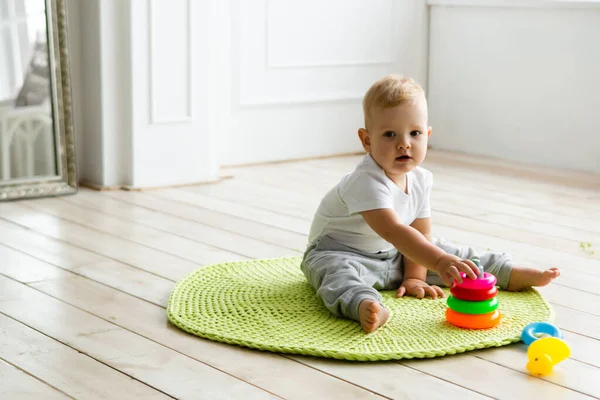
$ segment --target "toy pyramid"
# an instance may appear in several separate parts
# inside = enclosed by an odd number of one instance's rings
[[[497,297],[496,277],[488,273],[480,273],[479,277],[474,280],[466,277],[466,274],[460,273],[464,281],[460,284],[456,281],[450,290],[451,294],[447,300],[448,309],[446,311],[446,318],[448,322],[460,328],[475,329],[485,329],[495,327],[500,321],[501,315],[498,309],[499,303]],[[480,259],[471,259],[478,267],[481,272]]]

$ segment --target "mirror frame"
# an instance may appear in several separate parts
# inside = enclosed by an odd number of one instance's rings
[[[71,88],[70,61],[69,56],[66,0],[45,0],[48,37],[49,67],[52,85],[51,87],[53,126],[55,141],[55,153],[60,161],[60,167],[56,176],[35,177],[4,182],[0,182],[0,201],[5,201],[41,197],[56,196],[76,193],[78,188],[76,165],[73,115]]]

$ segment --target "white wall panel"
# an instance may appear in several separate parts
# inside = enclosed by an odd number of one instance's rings
[[[190,0],[169,1],[149,0],[148,5],[149,63],[150,73],[150,101],[151,123],[163,123],[187,121],[191,119],[193,106],[191,91],[193,87],[191,80],[192,72],[191,58],[192,54],[192,21],[193,15],[190,8]]]
[[[211,101],[206,82],[213,78],[209,76],[209,61],[206,56],[210,47],[210,7],[212,2],[198,2],[187,0],[172,0],[168,2],[152,0],[144,1],[131,1],[131,52],[132,96],[133,160],[132,187],[146,187],[183,184],[211,180],[218,173],[217,148],[213,145],[212,134],[208,127],[208,103]]]
[[[241,106],[249,106],[314,102],[318,101],[359,100],[364,93],[364,87],[371,81],[397,68],[406,43],[402,36],[407,36],[400,27],[407,26],[407,17],[398,0],[376,0],[368,3],[361,0],[319,2],[314,0],[304,1],[260,0],[251,2],[234,0],[233,51],[239,53],[239,100]]]
[[[294,1],[268,0],[266,6],[267,34],[267,68],[357,65],[389,64],[395,61],[393,46],[397,18],[393,0],[376,0],[367,2],[362,0],[330,0],[326,1],[316,0]]]
[[[361,102],[365,92],[374,81],[389,73],[406,73],[426,85],[427,21],[424,1],[378,0],[367,2],[359,0],[317,2],[293,0],[224,0],[220,4],[212,31],[222,48],[217,51],[219,68],[216,72],[225,94],[215,94],[222,115],[217,129],[221,151],[220,162],[226,165],[327,155],[359,151],[361,147],[356,132],[363,124]]]
[[[559,8],[543,9],[539,5],[535,7],[433,7],[431,19],[430,90],[430,112],[433,128],[431,143],[435,147],[554,167],[600,172],[600,120],[598,116],[600,99],[600,8],[580,9]]]

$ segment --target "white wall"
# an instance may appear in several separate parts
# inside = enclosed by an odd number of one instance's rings
[[[217,68],[213,71],[214,110],[219,115],[215,129],[219,142],[219,161],[221,165],[230,165],[348,153],[362,150],[356,131],[364,125],[361,104],[364,93],[374,81],[389,73],[403,73],[414,77],[425,85],[427,76],[427,9],[423,0],[305,0],[301,1],[245,0],[220,1],[212,38],[219,42],[219,50],[215,55]]]
[[[364,92],[373,81],[388,73],[404,73],[415,77],[425,85],[427,77],[427,11],[424,0],[333,0],[329,1],[221,0],[124,1],[116,0],[70,0],[71,18],[79,16],[71,35],[81,32],[80,43],[73,43],[74,75],[75,92],[79,92],[78,112],[78,162],[82,180],[101,186],[124,185],[139,187],[181,184],[209,180],[217,174],[218,166],[337,154],[361,150],[356,131],[362,126],[361,100]]]
[[[554,167],[600,172],[600,2],[578,2],[520,1],[511,3],[507,1],[432,1],[430,44],[429,93],[433,131],[430,143],[436,148],[453,150]]]
[[[355,130],[362,122],[360,97],[373,80],[388,72],[402,72],[416,77],[428,88],[434,132],[431,142],[434,147],[561,167],[600,171],[600,124],[595,116],[600,90],[600,18],[598,2],[571,2],[487,0],[430,0],[432,14],[429,52],[426,0],[379,0],[367,10],[360,9],[361,0],[337,4],[291,1],[289,10],[272,0],[209,0],[198,3],[193,39],[189,55],[182,46],[175,48],[174,72],[187,60],[194,60],[191,81],[196,83],[193,100],[195,125],[181,121],[158,125],[149,124],[149,106],[161,115],[174,111],[180,118],[191,103],[165,103],[156,90],[188,96],[185,79],[170,87],[155,83],[152,106],[148,100],[151,59],[148,51],[151,28],[166,43],[185,40],[188,30],[169,30],[168,20],[179,22],[177,13],[184,15],[189,0],[170,1],[172,16],[151,27],[147,1],[68,0],[78,167],[81,179],[100,185],[165,185],[210,179],[216,166],[344,153],[360,149]],[[169,74],[169,63],[154,53],[154,74]],[[367,27],[353,30],[352,10],[357,9]],[[131,6],[145,18],[132,25]],[[371,47],[359,38],[382,39]],[[208,164],[188,164],[192,160],[208,159]],[[163,149],[160,143],[170,143],[169,149]]]

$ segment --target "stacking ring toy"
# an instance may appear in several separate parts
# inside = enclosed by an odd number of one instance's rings
[[[488,300],[475,302],[471,301],[462,300],[457,298],[453,296],[449,296],[447,300],[447,305],[453,310],[459,313],[466,314],[486,314],[490,313],[494,311],[498,308],[499,304],[498,299],[495,297]]]
[[[475,290],[466,289],[460,286],[453,286],[450,290],[451,294],[455,297],[459,299],[470,301],[481,301],[490,299],[496,296],[498,292],[498,288],[495,286],[489,289]]]
[[[495,286],[497,281],[496,277],[490,273],[484,272],[482,277],[475,279],[468,278],[465,273],[461,272],[460,274],[463,280],[463,282],[459,284],[456,280],[453,285],[469,290],[488,290]]]
[[[453,325],[463,328],[472,329],[486,329],[494,327],[500,322],[501,316],[500,312],[496,310],[490,313],[473,315],[459,313],[447,307],[446,316],[447,321]]]
[[[528,345],[540,338],[535,335],[537,334],[546,334],[559,339],[563,339],[563,335],[561,331],[555,326],[549,323],[545,322],[535,322],[526,326],[523,330],[521,338],[526,345]]]

